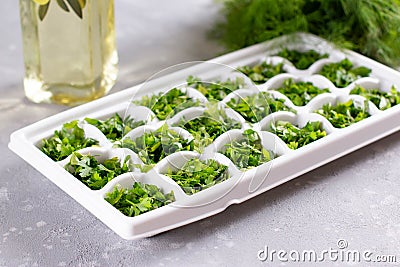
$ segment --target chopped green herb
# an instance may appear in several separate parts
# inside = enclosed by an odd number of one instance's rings
[[[204,160],[199,160],[198,158],[194,158],[189,160],[180,170],[176,171],[169,170],[166,175],[173,179],[184,191],[186,194],[191,195],[195,193],[213,186],[230,178],[229,175],[227,166],[223,165],[212,159]]]
[[[149,165],[155,164],[167,156],[175,152],[187,150],[187,151],[191,151],[194,149],[193,144],[193,140],[187,140],[182,138],[178,133],[171,129],[165,124],[157,130],[153,132],[144,133],[143,135],[139,137],[134,140],[128,137],[120,141],[116,146],[128,148],[137,153],[140,158],[144,164]]]
[[[281,73],[284,73],[283,67],[283,63],[280,63],[275,65],[269,64],[267,62],[263,62],[260,64],[258,64],[254,66],[244,66],[238,67],[238,69],[237,70],[243,73],[250,78],[253,82],[257,84],[261,84],[266,82],[271,78]]]
[[[352,90],[351,90],[350,94],[355,94],[360,95],[364,97],[372,102],[381,110],[385,110],[394,106],[400,104],[400,91],[399,93],[393,85],[390,91],[391,92],[385,92],[378,89],[374,89],[368,90],[358,85]]]
[[[275,133],[279,137],[287,144],[289,148],[293,149],[297,149],[319,139],[325,137],[327,133],[323,128],[322,123],[318,121],[312,122],[308,122],[304,127],[300,128],[288,122],[282,121],[278,121],[271,124],[271,132]]]
[[[259,122],[262,119],[268,115],[277,111],[288,111],[295,112],[295,110],[289,107],[284,104],[285,100],[283,99],[275,99],[267,92],[260,92],[260,93],[249,96],[239,99],[232,98],[227,104],[230,107],[237,112],[241,114],[246,121],[253,123]]]
[[[160,93],[156,95],[147,96],[143,96],[141,100],[137,101],[134,101],[135,104],[145,106],[151,109],[156,115],[159,120],[164,120],[185,109],[191,107],[196,106],[200,106],[200,101],[192,98],[187,95],[187,94],[176,88],[174,88],[165,93]]]
[[[337,63],[332,63],[324,65],[322,69],[319,74],[324,76],[332,82],[335,86],[339,88],[343,88],[349,85],[353,82],[360,78],[369,76],[372,70],[363,66],[353,68],[353,63],[347,58]]]
[[[241,129],[241,124],[228,117],[224,111],[220,109],[216,106],[215,107],[210,105],[208,109],[204,113],[201,117],[198,117],[188,121],[182,120],[179,125],[181,127],[187,130],[194,138],[194,149],[199,152],[202,152],[204,148],[212,143],[217,137],[231,129]]]
[[[78,126],[78,121],[75,120],[64,124],[61,130],[56,130],[53,136],[47,139],[42,139],[42,144],[41,151],[43,152],[52,159],[56,161],[59,161],[65,158],[75,151],[86,147],[90,147],[98,144],[98,141],[91,138],[85,138],[85,134],[83,129]]]
[[[167,194],[163,194],[160,188],[155,185],[149,184],[144,184],[139,182],[135,182],[131,189],[127,189],[115,187],[113,191],[106,194],[105,200],[108,202],[126,216],[133,217],[169,204],[175,201],[175,197],[173,191]]]
[[[243,139],[229,143],[225,145],[225,150],[223,154],[230,158],[235,165],[240,169],[248,169],[256,167],[273,159],[275,156],[273,152],[267,150],[262,146],[260,137],[253,129],[248,129],[243,132]]]
[[[324,88],[322,89],[315,86],[310,82],[295,82],[291,79],[287,79],[289,80],[285,80],[283,86],[277,89],[276,90],[287,96],[296,106],[303,106],[307,104],[311,99],[320,94],[329,92],[329,88]]]
[[[310,66],[315,62],[323,58],[327,58],[329,55],[325,53],[326,54],[320,54],[314,50],[310,50],[305,52],[301,52],[296,50],[290,50],[286,48],[285,48],[276,55],[287,59],[298,69],[302,70],[306,69]]]
[[[69,163],[65,164],[65,169],[68,171],[90,188],[96,190],[103,188],[107,183],[119,175],[131,171],[130,165],[129,164],[130,156],[127,156],[121,164],[119,158],[115,157],[107,159],[101,164],[94,156],[88,155],[83,155],[77,152],[73,152],[70,159]]]
[[[188,86],[190,86],[200,91],[207,99],[220,101],[233,91],[240,89],[244,87],[244,82],[243,78],[238,77],[234,80],[227,79],[226,81],[224,81],[202,82],[200,78],[192,76],[189,76],[187,79]]]
[[[344,128],[352,124],[360,121],[370,116],[370,114],[363,108],[359,108],[355,106],[352,100],[350,100],[344,103],[340,103],[333,107],[330,103],[324,105],[320,110],[314,111],[317,113],[327,118],[331,122],[334,127],[339,128]],[[366,101],[365,108],[368,104]]]
[[[85,121],[92,125],[96,127],[109,139],[113,141],[116,141],[120,139],[129,132],[133,129],[146,123],[143,121],[134,121],[129,115],[123,120],[117,113],[111,117],[104,121],[99,120],[91,118],[85,118]]]

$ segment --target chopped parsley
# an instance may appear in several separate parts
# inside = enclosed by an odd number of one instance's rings
[[[370,115],[364,108],[360,108],[355,106],[352,100],[350,100],[344,103],[339,103],[335,106],[333,106],[329,103],[324,105],[320,110],[314,111],[317,113],[327,118],[331,122],[334,127],[339,128],[344,128],[352,124],[360,121],[370,116]],[[365,106],[369,105],[366,101]]]
[[[85,118],[86,122],[98,128],[108,139],[112,141],[116,141],[120,139],[129,132],[133,129],[146,123],[143,121],[134,121],[129,115],[123,120],[117,112],[115,115],[103,121],[91,118]]]
[[[297,106],[304,106],[312,99],[316,96],[320,94],[329,92],[329,88],[324,88],[322,89],[315,86],[310,82],[295,82],[291,79],[289,79],[284,81],[283,86],[275,90],[285,95]]]
[[[103,188],[107,183],[119,175],[131,171],[130,165],[129,164],[130,156],[127,156],[122,163],[121,163],[119,158],[115,157],[106,160],[101,163],[94,156],[90,155],[83,155],[75,151],[71,156],[69,163],[65,164],[65,169],[73,175],[83,183],[90,188],[96,190]]]
[[[212,159],[204,160],[200,160],[197,158],[193,158],[186,162],[180,170],[176,171],[169,170],[166,174],[168,176],[172,179],[183,189],[186,194],[191,195],[200,191],[206,189],[226,180],[230,178],[229,175],[227,166],[223,165]]]
[[[228,131],[232,129],[240,129],[242,124],[228,117],[224,111],[216,107],[209,106],[209,109],[206,110],[202,116],[193,119],[188,121],[182,120],[179,124],[179,126],[187,130],[194,138],[194,149],[197,151],[202,152],[205,147],[209,145],[219,136]]]
[[[155,185],[149,184],[144,184],[139,182],[135,182],[131,189],[119,188],[116,186],[113,191],[106,194],[105,200],[108,202],[126,216],[133,217],[169,204],[175,201],[174,191],[166,194],[163,194],[160,188]]]
[[[353,64],[348,58],[336,63],[331,63],[324,65],[322,69],[319,73],[324,76],[332,82],[335,86],[339,88],[343,88],[349,85],[353,82],[360,78],[369,76],[371,72],[369,68],[362,66],[353,69]]]
[[[134,104],[145,106],[151,109],[155,114],[158,119],[164,120],[187,108],[195,106],[200,106],[200,101],[192,98],[187,95],[187,94],[176,88],[174,88],[165,93],[161,91],[161,93],[149,96],[143,96],[141,100],[138,101],[134,101]]]
[[[274,152],[267,150],[262,146],[260,137],[253,129],[248,129],[243,132],[243,139],[238,140],[232,142],[225,145],[225,150],[223,154],[230,158],[235,165],[240,169],[249,169],[258,166],[271,160],[275,157]]]
[[[80,149],[93,146],[98,144],[98,141],[91,138],[85,138],[85,134],[83,129],[78,126],[78,121],[75,120],[68,123],[65,123],[61,129],[62,130],[56,130],[50,138],[42,140],[42,144],[41,151],[55,161],[59,161],[64,159],[69,156],[73,152]]]
[[[227,104],[230,107],[237,112],[242,115],[245,120],[249,122],[254,123],[258,122],[262,119],[268,115],[277,111],[289,111],[296,112],[284,104],[285,100],[283,99],[275,99],[267,92],[260,92],[260,93],[249,96],[239,99],[232,98]]]
[[[313,122],[308,122],[304,127],[300,128],[288,122],[282,121],[278,121],[271,124],[271,132],[275,133],[279,137],[287,144],[289,148],[294,149],[299,148],[319,139],[325,137],[327,134],[325,130],[323,129],[322,122],[317,121]]]
[[[303,70],[308,68],[315,62],[323,58],[327,58],[329,55],[325,53],[326,54],[320,54],[314,50],[310,50],[305,52],[301,52],[296,50],[290,50],[286,48],[285,48],[276,55],[287,59],[298,69]]]
[[[240,89],[244,87],[244,82],[243,78],[238,77],[234,80],[228,79],[225,81],[221,81],[203,82],[199,77],[189,76],[187,79],[188,86],[190,86],[196,89],[202,93],[207,99],[212,100],[220,101],[233,91]]]
[[[188,140],[184,139],[175,131],[171,129],[165,124],[161,127],[155,131],[146,133],[139,137],[134,140],[128,137],[122,140],[116,145],[120,147],[128,148],[137,153],[140,159],[147,165],[151,165],[155,164],[167,156],[175,152],[187,150],[192,152],[193,148],[193,140]]]
[[[394,106],[400,104],[400,94],[393,85],[391,89],[389,92],[380,91],[379,89],[372,89],[368,90],[358,85],[353,89],[351,90],[350,94],[355,94],[360,95],[364,97],[372,102],[381,110],[385,110]]]
[[[285,72],[283,68],[283,63],[276,64],[276,65],[269,64],[265,61],[260,64],[258,64],[254,66],[242,66],[237,68],[237,70],[243,73],[250,78],[253,82],[257,84],[261,84],[266,82],[271,78],[281,73]]]

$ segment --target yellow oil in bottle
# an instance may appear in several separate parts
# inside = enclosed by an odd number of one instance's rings
[[[115,83],[117,72],[117,55],[115,41],[114,12],[114,0],[104,0],[88,1],[82,11],[82,18],[76,15],[71,8],[69,13],[58,6],[57,1],[51,1],[47,13],[43,20],[38,19],[38,5],[31,0],[20,0],[21,23],[22,27],[25,68],[24,88],[26,96],[34,102],[43,102],[70,105],[77,105],[100,97],[107,93]]]

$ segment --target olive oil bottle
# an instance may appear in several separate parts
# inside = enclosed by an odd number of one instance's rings
[[[40,4],[32,0],[20,0],[20,11],[23,39],[23,43],[25,70],[24,87],[27,98],[34,102],[40,103],[42,102],[69,105],[77,105],[100,97],[106,94],[114,84],[117,76],[117,64],[118,60],[115,41],[114,10],[114,0],[97,0],[93,1],[77,0],[43,0],[47,5]]]

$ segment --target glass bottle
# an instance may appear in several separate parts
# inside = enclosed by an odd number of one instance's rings
[[[117,76],[117,64],[118,60],[115,41],[114,10],[114,0],[27,0],[20,0],[20,11],[23,40],[25,71],[24,83],[25,95],[32,101],[38,103],[42,102],[69,105],[77,105],[100,97],[106,94],[114,84]]]

